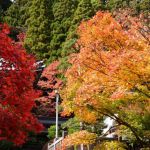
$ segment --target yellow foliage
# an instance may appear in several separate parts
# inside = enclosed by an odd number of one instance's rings
[[[109,142],[104,142],[95,146],[94,149],[95,150],[126,150],[127,147],[126,144],[122,143],[118,141],[113,141]]]
[[[87,122],[91,122],[95,121],[99,117],[97,113],[89,109],[88,106],[91,106],[95,108],[105,114],[107,114],[109,109],[110,112],[116,113],[116,111],[120,111],[119,114],[124,113],[123,117],[127,110],[135,113],[140,114],[148,113],[150,106],[150,62],[150,49],[149,42],[144,39],[134,27],[127,31],[125,31],[119,23],[112,17],[110,13],[106,13],[98,12],[93,18],[88,21],[82,22],[78,29],[79,39],[76,45],[80,48],[80,52],[71,56],[71,61],[72,67],[68,69],[66,74],[67,80],[66,86],[63,91],[63,100],[64,112],[70,111],[75,113],[78,118]],[[120,100],[125,101],[121,103],[126,105],[116,105]]]
[[[82,144],[84,145],[93,144],[95,141],[97,137],[96,134],[92,133],[87,132],[89,131],[83,130],[81,131],[79,131],[67,136],[63,141],[63,145],[66,147],[68,147],[74,145],[78,145]]]

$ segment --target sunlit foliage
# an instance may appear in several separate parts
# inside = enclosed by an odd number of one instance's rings
[[[63,107],[64,105],[64,114],[74,113],[81,120],[91,123],[96,122],[99,117],[106,116],[111,117],[117,121],[119,125],[123,125],[130,129],[139,142],[146,129],[143,123],[145,115],[149,115],[150,105],[150,68],[149,36],[147,33],[148,29],[142,25],[138,19],[130,18],[127,18],[120,24],[112,17],[110,13],[106,13],[98,12],[91,20],[82,22],[78,29],[78,33],[80,37],[75,47],[80,47],[80,53],[74,54],[70,57],[70,62],[73,66],[66,72],[67,84],[63,92],[64,98]],[[127,31],[124,27],[124,22],[129,19],[131,24]],[[142,128],[137,127],[141,124]],[[145,29],[144,32],[139,29]]]

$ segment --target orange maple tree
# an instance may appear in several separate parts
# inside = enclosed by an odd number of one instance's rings
[[[124,22],[120,23],[114,19],[110,13],[98,12],[91,20],[82,22],[78,29],[79,39],[76,44],[76,47],[80,48],[80,52],[77,54],[70,55],[70,62],[72,65],[68,70],[66,74],[67,81],[65,89],[62,91],[64,102],[63,100],[64,113],[65,115],[73,113],[81,120],[90,123],[96,122],[99,117],[108,116],[116,120],[119,126],[123,125],[130,129],[137,139],[142,143],[142,134],[138,134],[138,129],[132,122],[142,115],[149,115],[150,107],[150,53],[149,38],[148,34],[142,34],[139,29],[145,29],[145,26],[142,25],[139,20],[131,17],[127,17],[124,19],[129,19],[130,25],[128,29],[124,29]]]
[[[96,140],[97,137],[95,133],[91,133],[85,130],[81,130],[83,131],[79,131],[67,136],[63,141],[63,143],[64,149],[73,145],[74,145],[76,146],[81,144],[86,145],[93,144]]]

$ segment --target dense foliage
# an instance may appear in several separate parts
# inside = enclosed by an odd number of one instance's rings
[[[51,30],[52,30],[51,34],[50,49],[51,57],[49,59],[50,62],[56,59],[59,59],[57,58],[62,56],[61,55],[62,44],[65,40],[67,36],[68,33],[67,33],[71,25],[71,20],[72,22],[74,12],[76,9],[78,2],[73,0],[59,0],[55,2],[54,1],[53,9],[52,9],[54,17],[51,26]]]
[[[46,56],[49,51],[50,47],[50,29],[51,11],[50,7],[51,5],[51,1],[47,0],[39,1],[41,0],[33,0],[30,9],[29,7],[29,11],[30,17],[26,20],[27,26],[28,24],[28,29],[26,35],[25,42],[25,46],[28,52],[35,54],[38,57],[36,58],[48,57]]]
[[[7,10],[5,14],[4,21],[8,23],[10,26],[17,27],[25,27],[26,21],[29,17],[29,8],[31,4],[31,1],[25,0],[15,0],[11,5],[8,10]]]
[[[92,16],[96,10],[95,6],[93,6],[90,0],[83,0],[81,1],[75,0],[70,1],[70,0],[43,1],[35,0],[30,1],[22,0],[16,0],[11,6],[8,10],[5,17],[5,21],[9,24],[15,27],[24,27],[27,29],[25,43],[25,47],[29,53],[33,53],[39,58],[46,59],[47,64],[48,63],[63,57],[62,62],[66,63],[67,57],[65,57],[76,50],[70,48],[75,42],[77,38],[75,32],[77,27],[82,19],[86,19]]]
[[[17,145],[23,144],[26,140],[28,135],[28,133],[32,131],[37,132],[41,131],[42,127],[38,122],[36,118],[31,114],[31,110],[35,104],[35,100],[38,96],[38,92],[33,89],[34,73],[34,63],[35,61],[32,55],[27,55],[24,49],[18,44],[11,40],[8,36],[9,32],[9,28],[5,23],[4,25],[0,25],[0,140],[5,140],[13,142]]]
[[[150,117],[149,111],[150,107],[150,93],[149,89],[150,69],[149,58],[150,60],[149,45],[149,41],[148,28],[144,27],[137,19],[125,18],[130,19],[131,27],[125,30],[124,25],[125,21],[120,24],[112,18],[111,14],[98,12],[91,20],[82,22],[78,30],[79,39],[76,46],[80,48],[80,53],[72,55],[70,61],[72,65],[66,74],[67,80],[67,85],[63,92],[64,97],[63,107],[64,105],[64,113],[68,114],[72,112],[81,120],[92,124],[100,118],[104,116],[108,116],[114,119],[118,124],[118,130],[120,134],[132,139],[129,135],[129,131],[131,131],[131,135],[134,135],[138,141],[142,143],[145,137],[148,137],[149,128],[147,128],[147,117]],[[124,126],[126,133],[121,132]],[[142,32],[144,28],[146,32]]]
[[[110,150],[112,149],[112,146],[114,150],[119,150],[117,149],[122,150],[126,150],[127,148],[126,144],[124,144],[118,141],[114,141],[108,142],[109,141],[105,142],[102,142],[102,143],[95,146],[94,149],[95,150],[107,150],[105,149]]]
[[[115,11],[119,8],[129,7],[134,10],[134,14],[137,14],[141,12],[148,14],[149,10],[149,0],[145,0],[139,1],[134,0],[130,1],[126,0],[108,0],[110,1],[104,0],[61,0],[51,1],[53,0],[48,1],[44,0],[45,1],[34,0],[30,1],[24,0],[15,0],[8,10],[4,18],[7,23],[15,27],[22,27],[27,30],[27,34],[25,42],[25,46],[28,52],[35,54],[39,58],[46,59],[46,62],[49,63],[55,60],[61,59],[61,68],[64,69],[68,66],[67,59],[68,61],[68,55],[74,52],[77,52],[78,50],[71,47],[76,43],[77,37],[76,31],[77,27],[83,19],[87,19],[93,16],[96,11],[100,9],[103,10],[108,10]]]
[[[56,89],[60,89],[62,87],[63,83],[57,76],[58,76],[60,72],[59,72],[57,68],[59,64],[59,62],[55,61],[45,68],[37,84],[39,90],[41,90],[41,95],[40,97],[36,99],[37,106],[34,110],[34,113],[38,116],[54,116],[55,114],[55,95],[56,95],[55,91]]]
[[[75,132],[72,134],[67,136],[63,141],[63,143],[64,147],[68,147],[73,145],[77,146],[75,145],[85,144],[83,145],[93,144],[95,141],[97,136],[96,135],[96,134],[88,132],[89,131],[83,130],[82,131],[76,132]]]
[[[107,116],[115,120],[117,128],[116,131],[119,136],[126,137],[131,141],[138,141],[141,145],[149,139],[150,135],[150,116],[149,112],[150,108],[150,62],[150,57],[149,46],[150,42],[149,35],[149,22],[148,18],[150,9],[149,0],[29,0],[15,0],[11,2],[8,0],[0,0],[0,22],[4,21],[11,25],[12,29],[10,34],[6,26],[1,25],[0,40],[0,113],[0,139],[11,141],[18,145],[23,143],[26,139],[28,132],[33,130],[38,131],[41,127],[30,113],[31,109],[36,115],[53,116],[55,109],[55,89],[62,87],[62,82],[59,78],[63,78],[66,71],[67,84],[62,92],[63,98],[64,115],[74,114],[75,118],[68,121],[63,127],[69,128],[69,133],[75,133],[67,138],[67,144],[79,144],[85,142],[82,136],[91,135],[85,131],[78,132],[80,121],[84,123],[85,130],[101,134],[102,120]],[[33,89],[34,73],[34,58],[30,55],[26,54],[21,45],[23,45],[29,54],[35,55],[37,59],[42,59],[47,65],[42,74],[37,84],[37,89],[41,91],[40,96]],[[106,143],[97,147],[113,145],[120,145],[120,143]],[[6,126],[6,120],[10,120],[13,124]],[[98,10],[107,11],[106,13],[99,12],[95,15]],[[8,38],[12,37],[17,43]],[[36,100],[36,107],[32,108]],[[108,11],[112,12],[112,16],[109,12]],[[21,41],[16,38],[19,37]]]
[[[106,5],[107,9],[109,9],[113,11],[118,9],[119,8],[129,8],[133,9],[136,14],[143,12],[144,14],[148,15],[150,9],[149,0],[109,0]]]

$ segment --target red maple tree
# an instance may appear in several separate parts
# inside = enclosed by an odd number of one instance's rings
[[[37,120],[31,113],[32,108],[35,104],[35,98],[39,97],[38,96],[38,92],[33,89],[34,73],[34,65],[35,61],[33,56],[27,54],[23,48],[18,44],[14,42],[11,38],[8,37],[9,31],[9,27],[5,24],[1,25],[0,26],[0,140],[5,140],[13,142],[15,145],[19,145],[23,144],[26,140],[29,132],[31,131],[36,132],[40,132],[42,128],[43,128],[41,124],[39,124]]]
[[[55,95],[56,95],[54,91],[56,89],[60,89],[62,87],[63,83],[61,79],[57,78],[57,74],[58,76],[60,72],[57,68],[59,64],[59,62],[58,61],[54,61],[54,62],[47,66],[42,73],[42,74],[39,81],[37,85],[42,92],[42,94],[37,100],[36,98],[37,106],[35,112],[36,115],[39,116],[54,116],[55,114]]]

